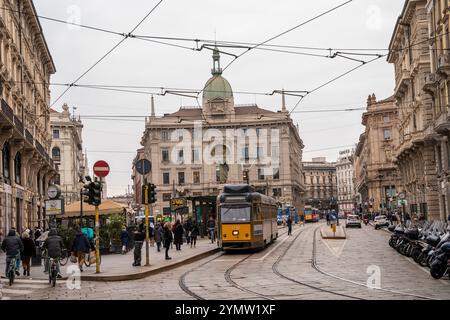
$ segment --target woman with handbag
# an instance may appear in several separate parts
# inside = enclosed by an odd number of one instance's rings
[[[36,255],[36,247],[28,232],[23,232],[22,237],[21,239],[24,247],[24,249],[21,255],[22,264],[23,268],[23,275],[26,276],[30,276],[31,257],[37,256]]]
[[[86,253],[90,253],[91,246],[85,234],[80,230],[76,235],[76,236],[73,242],[71,252],[72,250],[72,255],[77,257],[78,259],[78,263],[80,271],[83,272],[83,267],[85,256]],[[75,260],[73,259],[75,258],[71,257],[71,261]]]

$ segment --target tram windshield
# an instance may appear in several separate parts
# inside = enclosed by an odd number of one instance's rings
[[[246,205],[235,205],[231,206],[221,207],[221,221],[222,223],[243,222],[250,222],[250,218],[251,210],[250,206]]]

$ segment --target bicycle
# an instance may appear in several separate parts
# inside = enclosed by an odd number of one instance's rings
[[[17,258],[15,257],[14,257],[10,260],[9,265],[9,269],[7,274],[8,276],[9,282],[9,286],[12,286],[13,282],[14,283],[16,272],[16,262]]]
[[[53,288],[54,287],[56,286],[56,282],[58,274],[57,269],[57,264],[59,263],[58,258],[49,258],[50,269],[49,272],[49,284],[51,284]]]

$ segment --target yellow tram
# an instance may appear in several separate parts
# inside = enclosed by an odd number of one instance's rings
[[[223,250],[260,249],[273,242],[278,237],[277,216],[277,202],[272,198],[256,192],[253,187],[243,184],[238,184],[232,185],[224,185],[224,189],[217,199],[218,235],[219,245]]]

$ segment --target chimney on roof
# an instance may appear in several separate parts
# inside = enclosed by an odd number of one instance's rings
[[[285,98],[284,89],[282,89],[282,112],[286,112],[287,111],[286,108],[286,103]]]
[[[377,100],[375,94],[371,94],[373,95],[369,95],[367,100],[367,104],[369,108],[372,105],[377,103]]]
[[[154,97],[155,96],[151,95],[151,117],[155,117],[155,110],[154,101]]]

